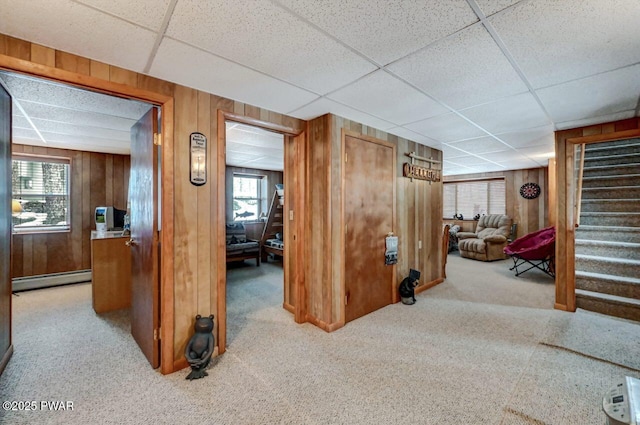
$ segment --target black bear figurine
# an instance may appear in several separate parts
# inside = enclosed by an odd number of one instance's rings
[[[214,337],[212,332],[214,328],[214,315],[204,318],[197,314],[194,327],[195,332],[185,348],[185,356],[192,370],[186,378],[190,380],[202,378],[208,375],[206,369],[210,362],[214,347]]]
[[[403,304],[412,305],[416,302],[415,295],[415,288],[418,284],[418,280],[420,276],[420,272],[414,269],[410,269],[409,277],[404,278],[399,287],[399,293]]]

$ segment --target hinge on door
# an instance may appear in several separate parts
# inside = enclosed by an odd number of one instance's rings
[[[154,340],[157,341],[161,339],[160,333],[160,329],[162,328],[158,328],[154,329]]]
[[[154,133],[153,140],[154,138],[154,145],[161,146],[162,144],[162,139],[161,134],[157,133]]]

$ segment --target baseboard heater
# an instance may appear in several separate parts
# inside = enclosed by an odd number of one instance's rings
[[[77,271],[39,275],[16,278],[12,279],[12,291],[17,292],[34,289],[70,284],[74,283],[89,282],[92,278],[91,269],[87,270],[81,270]]]

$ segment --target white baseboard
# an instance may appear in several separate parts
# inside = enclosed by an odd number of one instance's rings
[[[12,291],[16,292],[33,289],[83,282],[90,282],[92,278],[91,270],[81,270],[78,271],[59,273],[14,278],[12,281]]]

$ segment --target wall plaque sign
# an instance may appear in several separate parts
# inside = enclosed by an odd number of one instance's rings
[[[405,163],[403,167],[403,177],[414,178],[422,180],[437,182],[441,181],[441,170],[430,169],[428,168],[409,163]]]

